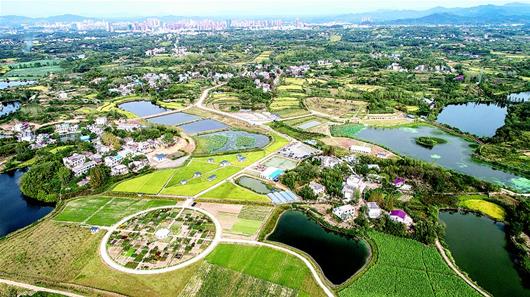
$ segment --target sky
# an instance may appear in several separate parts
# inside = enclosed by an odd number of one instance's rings
[[[495,4],[499,5],[514,2],[515,0],[367,0],[219,0],[0,0],[0,15],[16,15],[34,17],[42,17],[65,14],[73,14],[94,17],[126,17],[171,15],[186,16],[236,16],[240,17],[249,16],[293,16],[326,15],[372,11],[381,9],[396,10],[413,9],[417,10],[431,8],[436,6],[453,7],[467,7],[484,4]],[[530,0],[518,0],[518,2],[530,3]]]

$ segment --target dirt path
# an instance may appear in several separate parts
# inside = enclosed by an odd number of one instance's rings
[[[445,261],[452,270],[470,286],[473,288],[482,295],[486,297],[492,297],[490,294],[478,286],[459,270],[447,256],[443,247],[440,243],[438,239],[436,239],[435,245]]]
[[[37,292],[45,292],[49,293],[58,294],[71,297],[83,297],[83,295],[80,295],[64,291],[51,289],[43,287],[36,286],[28,284],[4,279],[0,279],[0,283],[6,284],[6,285],[18,287]]]

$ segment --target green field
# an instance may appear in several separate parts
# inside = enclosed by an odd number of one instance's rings
[[[332,126],[331,130],[331,134],[334,136],[339,137],[348,137],[352,138],[360,131],[364,128],[364,125],[358,124],[345,124],[343,125],[336,125]]]
[[[149,194],[157,194],[162,188],[168,180],[175,172],[175,170],[172,169],[168,170],[164,170],[158,171],[151,173],[129,180],[127,180],[117,185],[113,190],[117,192],[135,192]]]
[[[319,296],[323,294],[322,290],[316,285],[309,270],[303,262],[293,256],[284,253],[267,247],[260,247],[226,244],[220,244],[206,259],[207,262],[223,267],[283,286],[297,290],[301,296]]]
[[[239,161],[236,154],[221,155],[209,157],[198,157],[194,158],[184,166],[175,169],[163,170],[127,180],[120,183],[114,187],[113,191],[118,192],[156,194],[158,193],[165,194],[185,196],[193,196],[213,186],[238,172],[257,161],[278,150],[288,143],[286,139],[274,133],[272,136],[273,141],[262,150],[239,154],[245,157],[245,160]],[[219,165],[224,160],[228,161],[230,165],[223,167]],[[212,180],[207,180],[211,175],[216,175],[216,178]],[[195,172],[200,172],[200,176],[194,177]]]
[[[339,292],[339,297],[391,297],[396,297],[461,296],[482,296],[470,287],[448,267],[437,250],[433,247],[426,246],[416,241],[375,232],[370,232],[369,236],[375,243],[377,247],[377,260],[371,267],[347,287]]]
[[[221,185],[202,195],[201,198],[208,198],[228,200],[246,201],[259,202],[270,202],[270,200],[267,196],[259,194],[230,182],[226,182]]]
[[[110,226],[116,223],[123,218],[127,216],[138,212],[147,209],[160,206],[175,205],[177,201],[166,199],[139,199],[129,198],[87,197],[78,199],[68,202],[65,208],[53,219],[57,221],[76,222],[100,226]]]
[[[42,77],[46,76],[51,73],[58,73],[64,71],[64,69],[59,66],[55,65],[51,66],[45,66],[41,67],[29,68],[13,69],[6,73],[5,76],[10,77]]]
[[[499,221],[503,221],[505,217],[505,210],[500,206],[494,203],[484,200],[480,196],[475,199],[463,196],[459,197],[459,201],[458,206],[482,213],[494,219]]]

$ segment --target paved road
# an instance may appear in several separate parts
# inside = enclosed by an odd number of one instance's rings
[[[436,239],[435,245],[445,261],[451,269],[469,285],[482,295],[485,297],[492,297],[492,296],[473,282],[457,268],[445,253],[445,251],[443,247],[440,243],[438,239]]]

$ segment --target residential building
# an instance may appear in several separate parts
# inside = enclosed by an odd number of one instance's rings
[[[311,181],[308,186],[312,189],[313,193],[318,196],[319,196],[325,193],[326,187],[316,182],[312,181]]]
[[[333,209],[333,214],[335,215],[343,221],[345,221],[353,217],[355,213],[355,208],[351,205],[344,205]]]
[[[359,153],[370,154],[372,150],[371,147],[365,146],[352,145],[351,147],[350,145],[350,151],[355,153]]]
[[[404,211],[400,209],[395,209],[390,212],[389,217],[391,220],[410,226],[413,224],[413,221],[411,217]]]
[[[378,206],[376,202],[369,202],[368,201],[367,206],[368,217],[372,219],[376,219],[380,217],[382,212],[380,207]]]
[[[84,162],[84,163],[76,167],[72,168],[71,169],[76,177],[78,177],[87,174],[89,170],[97,165],[96,162],[92,161],[87,161],[89,162]]]
[[[111,167],[111,176],[114,176],[128,174],[129,172],[128,167],[122,164],[118,164],[118,165]]]
[[[66,157],[62,159],[63,163],[67,168],[71,169],[81,166],[85,161],[87,156],[75,153],[74,154],[68,157]]]

